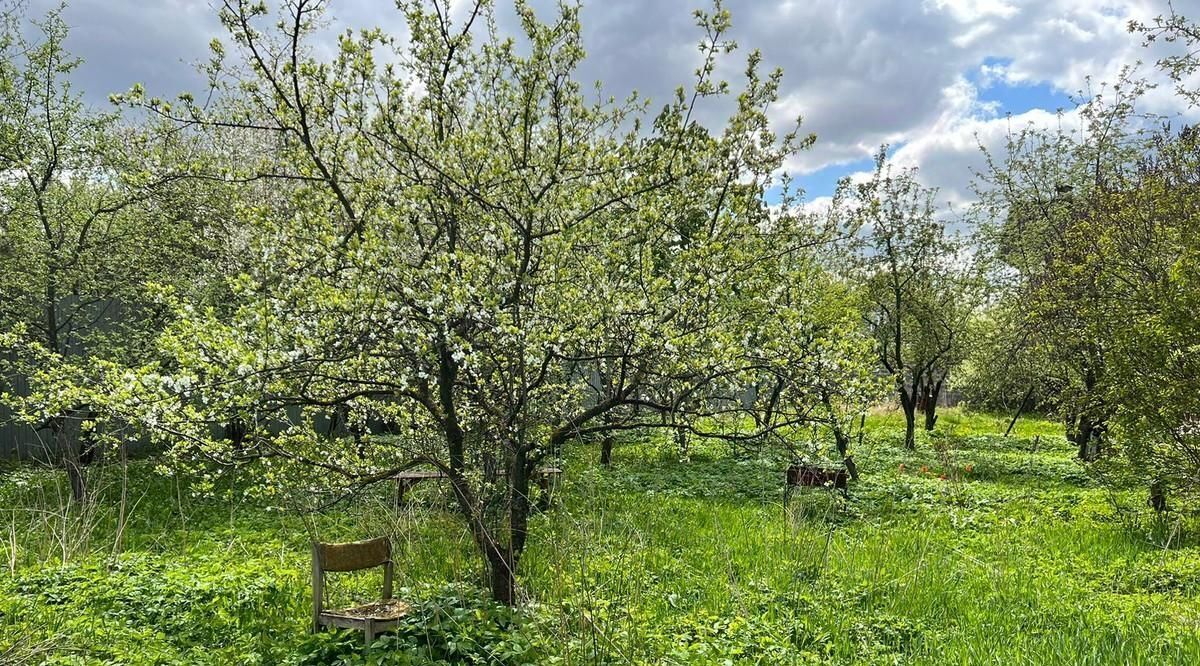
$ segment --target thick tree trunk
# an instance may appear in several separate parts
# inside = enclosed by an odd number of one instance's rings
[[[1161,481],[1157,480],[1151,483],[1149,490],[1149,495],[1148,504],[1158,513],[1164,513],[1167,509],[1167,505],[1165,485]]]
[[[70,441],[67,429],[67,415],[53,417],[49,424],[51,430],[54,449],[61,457],[72,493],[72,498],[77,502],[83,503],[87,498],[86,480],[83,473],[84,456],[79,443]],[[48,348],[56,353],[65,354],[59,335],[60,327],[57,315],[57,272],[51,255],[50,270],[46,284],[44,307],[45,322]]]
[[[78,442],[70,441],[65,417],[56,417],[50,420],[50,427],[55,448],[61,457],[62,463],[66,472],[74,501],[81,503],[87,501],[87,492],[86,481],[83,470],[83,456]]]
[[[489,587],[493,600],[508,606],[516,604],[516,582],[515,575],[516,559],[511,549],[496,545],[489,548],[486,557],[488,565]]]
[[[527,453],[520,445],[514,444],[509,473],[510,491],[508,513],[508,544],[490,541],[486,544],[485,549],[491,593],[495,601],[510,606],[516,604],[516,571],[528,534],[528,522],[531,506],[529,494],[530,489],[529,464]]]
[[[1089,461],[1093,458],[1092,439],[1092,431],[1093,427],[1089,420],[1082,418],[1080,430],[1077,436],[1078,452],[1079,458],[1085,461]]]
[[[1089,462],[1098,458],[1100,451],[1100,438],[1105,426],[1102,418],[1098,419],[1093,417],[1096,412],[1093,407],[1086,407],[1079,416],[1077,423],[1078,427],[1074,441],[1078,447],[1078,455],[1081,460]],[[1087,390],[1086,396],[1090,398],[1095,395],[1095,390],[1098,383],[1098,377],[1095,368],[1089,364],[1085,370],[1084,385]]]
[[[1087,415],[1081,415],[1077,420],[1074,431],[1068,435],[1068,439],[1077,445],[1077,454],[1080,460],[1087,462],[1095,461],[1100,452],[1099,435],[1103,427]]]

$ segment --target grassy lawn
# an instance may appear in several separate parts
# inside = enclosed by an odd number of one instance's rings
[[[1189,529],[1171,536],[1148,516],[1140,489],[1110,491],[1091,480],[1054,423],[1024,418],[1010,438],[1002,438],[1004,418],[949,411],[913,453],[900,448],[902,422],[893,414],[874,415],[858,458],[863,477],[846,502],[821,491],[800,492],[784,507],[780,460],[733,460],[717,445],[698,444],[686,462],[667,444],[632,440],[618,445],[612,469],[598,467],[596,447],[580,446],[570,451],[556,509],[536,517],[521,579],[530,603],[518,615],[500,611],[476,597],[480,571],[472,545],[447,507],[446,489],[424,483],[401,512],[389,507],[390,488],[312,518],[265,508],[233,491],[201,499],[145,461],[130,464],[124,525],[117,519],[122,491],[117,467],[92,509],[64,512],[66,485],[54,471],[8,468],[0,477],[0,662],[149,664],[354,663],[551,663],[574,664],[873,663],[1200,664],[1200,546]],[[419,608],[403,638],[384,639],[366,657],[349,636],[308,637],[310,534],[330,541],[385,534],[395,543],[398,583]],[[377,579],[353,576],[337,585],[336,596],[364,595]]]

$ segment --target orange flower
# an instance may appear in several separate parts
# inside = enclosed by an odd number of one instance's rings
[[[920,469],[921,473],[924,474],[928,473],[929,469],[928,466],[922,466]]]
[[[969,464],[965,466],[964,471],[968,473],[974,472],[973,471],[973,465]]]

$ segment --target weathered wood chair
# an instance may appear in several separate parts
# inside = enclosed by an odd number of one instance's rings
[[[378,633],[394,628],[411,609],[407,603],[393,598],[393,569],[390,541],[385,537],[349,543],[313,543],[313,570],[312,574],[313,598],[313,632],[320,631],[324,627],[331,626],[362,630],[368,645],[373,642]],[[381,601],[335,610],[325,610],[325,577],[327,572],[350,572],[383,566],[383,584]]]

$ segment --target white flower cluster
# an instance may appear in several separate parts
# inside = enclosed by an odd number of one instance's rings
[[[1187,419],[1176,429],[1179,436],[1183,438],[1200,438],[1200,419],[1192,418],[1191,419]]]

